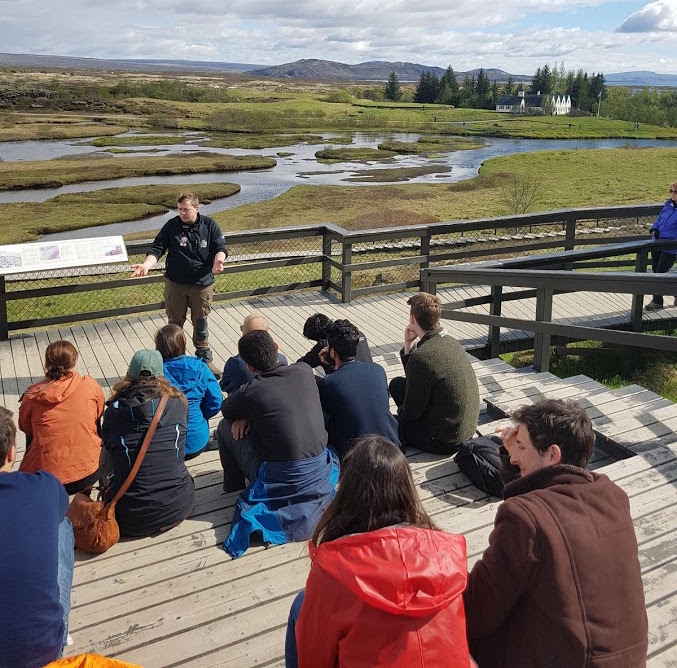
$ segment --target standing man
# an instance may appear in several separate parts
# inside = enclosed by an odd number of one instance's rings
[[[151,268],[155,266],[164,253],[168,252],[165,276],[164,299],[168,322],[183,327],[189,306],[193,328],[193,340],[196,356],[203,359],[217,378],[221,378],[221,372],[212,362],[213,358],[208,339],[208,316],[211,311],[213,292],[214,275],[222,272],[227,250],[221,231],[213,219],[199,213],[199,199],[194,193],[180,193],[177,199],[178,214],[164,225],[156,237],[143,263],[132,265],[134,277],[146,276]]]
[[[390,393],[397,406],[400,425],[400,439],[405,447],[412,447],[436,454],[450,455],[455,453],[460,443],[471,438],[476,429],[480,405],[478,385],[475,374],[464,348],[440,325],[441,305],[438,297],[427,293],[420,293],[407,300],[410,307],[410,317],[404,333],[404,346],[400,353],[406,377],[397,377],[392,379],[389,386]]]
[[[607,477],[587,470],[595,439],[591,421],[580,404],[558,400],[546,400],[519,408],[512,416],[517,426],[503,430],[503,440],[513,466],[519,467],[520,477],[503,487],[504,502],[499,506],[487,549],[471,571],[464,597],[468,637],[472,655],[480,668],[527,667],[567,668],[638,667],[646,665],[648,630],[637,543],[627,494]]]

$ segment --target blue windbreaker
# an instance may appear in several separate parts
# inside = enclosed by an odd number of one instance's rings
[[[653,223],[649,231],[657,231],[656,238],[664,240],[667,239],[677,239],[677,206],[670,198],[665,204],[654,223]],[[665,249],[664,252],[677,255],[677,249]]]
[[[173,386],[181,390],[188,400],[188,420],[185,453],[189,455],[199,451],[205,447],[209,439],[209,428],[207,420],[218,413],[221,407],[223,396],[218,382],[203,360],[188,355],[184,355],[165,361],[163,367],[164,376]]]

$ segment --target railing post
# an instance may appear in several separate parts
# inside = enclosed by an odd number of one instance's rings
[[[352,298],[352,272],[350,268],[346,269],[346,267],[352,264],[352,243],[343,239],[342,254],[342,278],[341,282],[342,290],[342,303],[350,303]]]
[[[551,334],[534,332],[534,356],[533,365],[536,372],[546,372],[549,370]],[[551,322],[552,318],[552,311],[553,289],[537,288],[536,311],[536,321]]]
[[[331,277],[331,265],[329,261],[331,256],[332,240],[328,233],[324,230],[322,240],[322,251],[323,255],[322,264],[322,285],[321,289],[325,292],[329,290],[329,284]]]
[[[565,224],[565,236],[564,247],[565,251],[573,251],[575,248],[575,240],[577,219],[574,217],[567,217]],[[569,271],[573,271],[573,263],[568,263],[564,265],[564,270]]]
[[[5,276],[0,274],[0,340],[5,341],[9,339],[9,331],[7,309]]]
[[[421,262],[420,268],[423,269],[428,268],[430,263],[428,258],[430,254],[431,236],[430,232],[426,230],[426,231],[422,233],[420,240],[420,255],[425,257],[426,259]]]
[[[642,318],[644,295],[634,294],[632,297],[631,314],[630,312],[632,331],[638,332],[641,331],[642,325]],[[637,273],[646,273],[648,262],[648,249],[642,249],[636,254],[635,271]]]
[[[491,358],[498,358],[500,351],[500,326],[491,325],[489,328],[488,341],[490,349],[490,354]],[[490,315],[501,316],[502,300],[502,286],[498,285],[491,287],[491,294],[492,300],[490,304]]]

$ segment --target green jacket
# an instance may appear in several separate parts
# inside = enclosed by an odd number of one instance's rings
[[[424,335],[410,355],[400,352],[406,376],[406,392],[404,402],[399,411],[400,419],[407,422],[420,422],[430,438],[453,444],[472,438],[476,429],[480,403],[477,379],[464,349],[445,329],[441,328]]]

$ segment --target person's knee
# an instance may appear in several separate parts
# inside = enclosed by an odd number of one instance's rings
[[[207,341],[209,332],[208,331],[208,320],[206,316],[200,316],[195,319],[194,328],[194,337],[196,342],[200,342]]]
[[[216,430],[216,439],[220,450],[223,448],[228,448],[232,444],[233,440],[231,432],[232,421],[224,417],[219,423]]]

